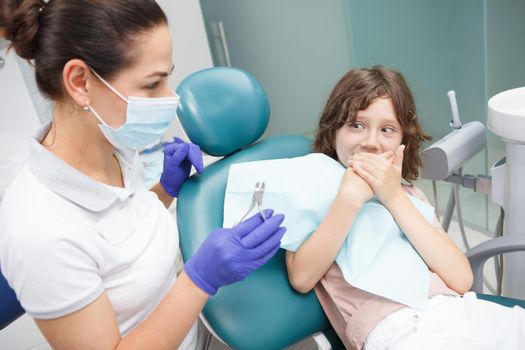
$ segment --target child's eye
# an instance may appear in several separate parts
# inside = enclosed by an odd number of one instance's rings
[[[360,123],[354,122],[349,124],[350,128],[359,129],[364,129],[364,125]]]
[[[391,127],[383,127],[382,129],[381,127],[381,132],[386,133],[393,133],[397,131],[393,128]]]

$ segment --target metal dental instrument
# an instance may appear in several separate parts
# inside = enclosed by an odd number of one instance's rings
[[[254,193],[253,194],[251,203],[247,211],[241,218],[238,223],[238,224],[242,222],[252,210],[255,206],[256,205],[259,212],[264,221],[266,221],[266,217],[264,212],[262,208],[262,204],[265,186],[265,182],[257,182],[255,185]]]

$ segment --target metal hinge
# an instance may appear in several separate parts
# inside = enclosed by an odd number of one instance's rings
[[[453,183],[458,184],[466,188],[472,189],[476,192],[484,194],[491,194],[491,177],[486,175],[479,175],[475,176],[467,174],[463,175],[453,174],[445,179],[444,181]]]

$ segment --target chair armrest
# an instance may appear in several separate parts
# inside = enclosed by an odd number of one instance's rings
[[[322,333],[321,332],[317,333],[312,336],[318,348],[318,350],[332,350],[331,344],[330,343],[326,336]]]
[[[512,252],[521,251],[525,251],[525,236],[521,235],[507,235],[501,237],[495,238],[480,244],[467,251],[466,255],[470,263],[473,273],[474,281],[471,290],[477,293],[483,293],[483,266],[488,259],[496,255]]]

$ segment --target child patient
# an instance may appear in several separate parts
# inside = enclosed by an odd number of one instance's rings
[[[469,292],[473,278],[469,263],[465,256],[448,237],[435,218],[432,224],[423,216],[406,194],[410,194],[423,201],[429,202],[422,192],[410,182],[418,177],[421,160],[419,152],[422,142],[429,139],[420,126],[412,93],[400,73],[392,69],[376,66],[369,69],[365,68],[351,70],[337,83],[328,100],[320,119],[314,143],[314,150],[333,158],[346,167],[338,192],[324,219],[315,231],[295,252],[287,251],[286,260],[290,282],[297,291],[304,293],[314,289],[331,323],[348,349],[525,349],[525,310],[519,307],[507,308],[497,304],[477,299],[475,293]],[[354,287],[346,281],[335,259],[363,204],[374,197],[384,205],[427,266],[430,283],[428,300],[423,310],[415,309]]]

